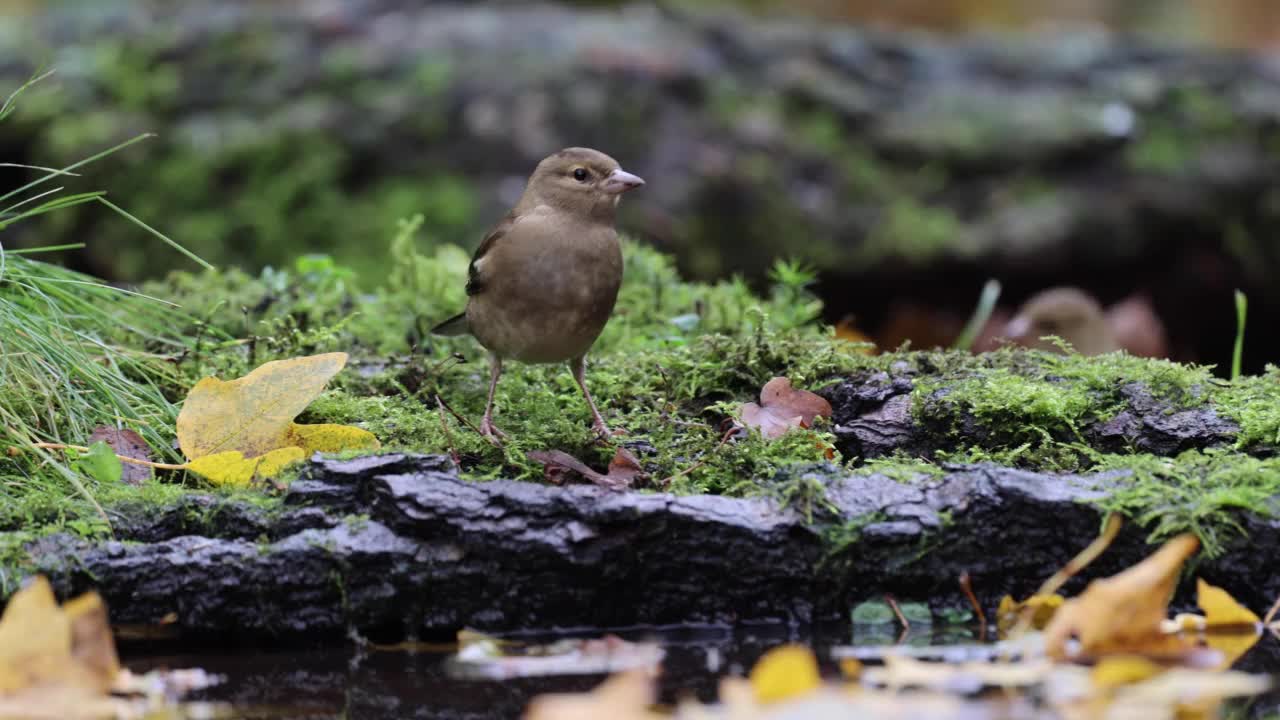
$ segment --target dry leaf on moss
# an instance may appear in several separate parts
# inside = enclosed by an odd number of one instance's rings
[[[190,459],[228,451],[239,451],[247,457],[254,457],[291,444],[289,437],[293,419],[305,409],[323,390],[328,381],[342,369],[347,359],[345,352],[319,355],[265,363],[243,377],[232,381],[223,381],[209,376],[201,380],[189,391],[177,421],[177,434],[181,451]]]
[[[149,461],[153,460],[149,444],[137,433],[132,430],[102,426],[97,426],[84,444],[90,446],[99,441],[105,442],[117,456]],[[151,477],[152,471],[146,466],[130,463],[123,463],[121,480],[126,483],[136,485],[146,481]]]
[[[380,444],[371,433],[356,427],[337,425],[299,425],[292,422],[323,390],[328,381],[346,364],[346,353],[330,353],[265,363],[244,377],[229,382],[210,377],[202,379],[190,390],[177,421],[177,431],[180,448],[189,459],[188,468],[216,484],[247,485],[257,478],[272,477],[289,465],[317,451],[328,452],[356,449],[376,449]]]
[[[528,458],[544,465],[544,473],[547,480],[555,484],[563,484],[565,480],[565,473],[569,471],[575,472],[594,483],[613,489],[625,489],[631,486],[635,480],[644,473],[635,456],[623,447],[618,449],[608,468],[607,473],[600,473],[567,453],[558,450],[544,451],[535,451],[528,453]]]
[[[775,377],[762,388],[759,404],[751,402],[743,404],[740,410],[741,421],[747,426],[759,429],[763,437],[771,439],[778,438],[794,428],[810,428],[816,417],[831,418],[832,408],[828,401],[812,392],[793,388],[789,379],[784,377]]]

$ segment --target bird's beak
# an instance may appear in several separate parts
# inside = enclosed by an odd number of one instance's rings
[[[606,178],[603,188],[606,193],[617,195],[627,191],[644,185],[645,181],[641,178],[637,176],[617,168]]]
[[[1001,335],[1010,340],[1017,341],[1026,339],[1031,330],[1031,322],[1029,318],[1020,315],[1009,321]]]

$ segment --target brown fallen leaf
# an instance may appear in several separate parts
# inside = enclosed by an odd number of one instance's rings
[[[150,446],[142,437],[132,430],[102,426],[96,426],[84,445],[91,445],[99,441],[105,442],[116,455],[140,460],[154,461]],[[122,473],[121,480],[127,484],[138,485],[151,478],[152,470],[148,467],[131,463],[122,463]]]
[[[553,484],[564,484],[568,472],[574,472],[594,483],[612,489],[620,490],[631,487],[634,482],[643,475],[643,471],[637,459],[626,448],[618,448],[609,466],[607,473],[600,473],[567,453],[557,450],[528,452],[528,458],[544,465],[544,477]]]
[[[583,694],[567,693],[546,694],[535,697],[528,707],[524,716],[525,720],[598,720],[605,717],[614,720],[657,720],[668,716],[648,710],[648,706],[653,703],[656,695],[650,673],[642,668],[612,675],[593,690]]]
[[[1045,630],[1046,653],[1052,658],[1060,661],[1120,652],[1165,655],[1178,652],[1183,641],[1162,632],[1162,625],[1167,616],[1167,606],[1184,561],[1200,547],[1195,535],[1183,534],[1171,540],[1141,563],[1111,577],[1093,581],[1082,594],[1063,603]],[[1077,647],[1069,647],[1068,641],[1074,637],[1079,642]]]
[[[766,384],[761,391],[759,404],[752,402],[744,403],[740,410],[741,421],[747,426],[759,429],[763,437],[774,440],[795,428],[810,428],[816,417],[831,418],[832,408],[828,401],[812,392],[793,388],[789,379],[785,377],[775,377]]]

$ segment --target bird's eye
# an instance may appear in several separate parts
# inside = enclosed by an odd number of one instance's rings
[[[580,167],[573,170],[573,176],[576,180],[580,182],[584,182],[588,179],[589,175],[588,171],[585,169]]]

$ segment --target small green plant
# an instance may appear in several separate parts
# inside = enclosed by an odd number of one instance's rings
[[[970,350],[977,336],[988,322],[995,307],[1001,292],[1001,285],[996,279],[989,279],[984,285],[977,305],[972,315],[960,335],[952,346],[956,349],[965,351]]]
[[[1234,294],[1237,327],[1233,349],[1231,373],[1231,380],[1235,381],[1240,377],[1241,371],[1244,337],[1247,312],[1247,298],[1245,294],[1237,289]]]

